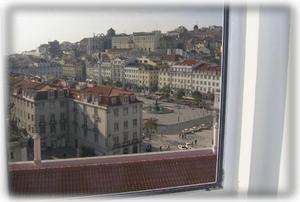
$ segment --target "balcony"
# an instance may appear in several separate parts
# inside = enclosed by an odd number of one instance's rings
[[[116,149],[121,147],[121,144],[119,143],[117,143],[113,145],[113,149]]]
[[[66,121],[65,117],[64,119],[63,117],[61,120],[60,118],[60,123],[65,123]]]
[[[39,126],[45,126],[46,124],[46,122],[44,121],[40,121],[39,124]]]
[[[124,141],[122,145],[124,147],[130,145],[130,140],[126,140],[128,141]]]
[[[136,144],[141,142],[138,138],[134,138],[133,140],[132,138],[132,144]]]
[[[50,124],[53,125],[57,124],[56,123],[56,120],[54,119],[52,120],[50,120]]]

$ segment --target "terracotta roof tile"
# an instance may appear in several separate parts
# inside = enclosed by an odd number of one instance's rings
[[[185,60],[181,62],[177,63],[180,65],[190,65],[188,66],[194,65],[198,63],[198,61],[193,59],[188,59],[190,60]]]
[[[216,178],[216,155],[210,154],[205,154],[199,155],[194,154],[189,156],[182,154],[175,158],[170,155],[163,156],[163,161],[160,157],[156,158],[152,156],[143,155],[126,158],[98,158],[82,160],[74,160],[69,162],[71,165],[66,164],[67,161],[53,161],[54,167],[50,161],[38,168],[31,163],[27,163],[27,166],[14,164],[9,166],[10,189],[13,193],[22,194],[102,194],[134,191],[163,188],[177,186],[214,182]]]

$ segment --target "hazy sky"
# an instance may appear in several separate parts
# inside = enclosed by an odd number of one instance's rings
[[[168,9],[162,8],[148,9],[133,9],[129,10],[124,8],[115,9],[102,9],[64,10],[60,9],[56,10],[40,10],[36,9],[26,10],[17,10],[12,13],[11,26],[11,46],[8,51],[12,53],[35,49],[41,44],[52,40],[76,42],[85,37],[91,36],[95,33],[105,33],[111,26],[118,33],[129,33],[141,31],[145,31],[160,30],[164,32],[174,29],[180,25],[184,25],[187,29],[192,29],[195,24],[199,26],[222,25],[223,12],[222,8],[205,8],[200,9],[190,8],[176,8]]]

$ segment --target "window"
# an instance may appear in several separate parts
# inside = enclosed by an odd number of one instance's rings
[[[126,119],[124,122],[124,129],[128,129],[128,121]]]
[[[10,152],[10,158],[12,161],[15,157],[14,156],[14,152]]]
[[[64,123],[60,124],[60,129],[63,133],[66,129],[66,124],[62,124]]]
[[[62,112],[60,114],[60,120],[65,120],[65,114],[66,113]]]
[[[137,139],[137,132],[133,132],[133,139]]]
[[[119,144],[119,136],[115,136],[113,139],[114,143],[114,145]]]
[[[56,125],[55,124],[51,124],[50,127],[50,131],[51,133],[55,133],[56,131]]]
[[[221,108],[215,101],[219,101],[220,97],[213,98],[212,94],[201,91],[201,93],[194,91],[201,86],[191,84],[207,83],[202,77],[211,79],[211,71],[220,73],[224,71],[220,59],[227,48],[222,42],[222,18],[220,17],[217,24],[196,26],[191,27],[191,15],[193,20],[208,18],[202,16],[202,10],[195,12],[193,7],[188,13],[184,7],[180,16],[176,12],[172,14],[172,9],[168,10],[168,15],[173,21],[167,21],[161,16],[161,24],[168,22],[168,26],[162,28],[162,32],[142,30],[142,24],[140,32],[129,27],[128,36],[117,35],[111,39],[113,44],[116,37],[124,47],[117,44],[109,45],[111,37],[96,36],[88,40],[88,44],[100,40],[98,45],[93,44],[86,50],[82,48],[80,55],[95,55],[95,68],[99,71],[97,60],[97,51],[93,48],[107,49],[108,52],[100,55],[102,60],[101,67],[103,84],[116,85],[115,81],[119,79],[128,91],[123,93],[123,88],[103,86],[87,82],[81,82],[84,78],[68,82],[72,87],[72,95],[64,100],[60,99],[47,99],[47,94],[41,96],[47,103],[46,108],[42,111],[47,120],[46,127],[40,124],[39,129],[41,134],[49,130],[52,134],[43,139],[48,146],[53,144],[55,148],[64,145],[73,145],[74,138],[78,138],[78,150],[80,156],[85,154],[102,156],[149,152],[149,155],[125,156],[134,162],[135,168],[126,164],[126,172],[114,173],[116,167],[110,168],[111,164],[105,164],[113,177],[108,184],[105,177],[98,178],[105,180],[101,183],[103,190],[115,191],[114,182],[120,179],[128,180],[125,187],[130,187],[131,191],[139,191],[141,186],[143,190],[150,189],[142,184],[144,180],[154,188],[180,187],[198,184],[208,186],[215,183],[221,167],[217,166],[215,143],[216,126],[220,125],[219,120]],[[115,79],[108,62],[103,62],[110,51],[114,58],[124,56],[139,55],[151,58],[147,64],[139,64],[139,66],[149,66],[150,70],[138,67],[121,66],[121,71],[126,71],[122,78]],[[163,70],[169,80],[176,81],[168,85],[168,90],[156,86],[150,87],[149,83],[157,85],[157,74],[163,66],[170,66],[169,70]],[[98,171],[97,176],[102,176],[100,161],[115,162],[119,161],[118,165],[122,171],[124,166],[122,157],[110,158],[93,157],[94,166]],[[78,159],[88,169],[80,171],[79,179],[87,170],[91,173],[85,182],[91,182],[90,177],[93,171],[89,167],[90,162],[85,159]],[[80,97],[89,93],[103,96],[98,110],[94,106],[94,97]],[[72,104],[69,111],[61,110],[72,102],[79,106],[85,100],[89,100],[91,103],[72,111]],[[153,19],[143,16],[143,11],[139,13],[149,27],[153,27]],[[64,181],[74,189],[78,186],[71,175],[70,180]],[[143,42],[150,36],[154,46],[150,48]],[[70,131],[66,131],[68,125],[61,123],[66,118],[70,119]],[[120,31],[117,18],[111,26]],[[128,46],[137,47],[135,38],[141,41],[140,47],[132,49]],[[136,175],[126,176],[117,176],[129,173],[135,169]],[[65,188],[65,190],[72,189],[67,186],[58,184],[57,189]],[[150,160],[156,160],[149,164],[151,169],[143,169]],[[56,92],[49,91],[48,98],[56,96]],[[96,122],[98,114],[104,120],[100,123]],[[158,64],[154,67],[148,65],[153,61]],[[162,62],[161,57],[172,58]],[[129,25],[131,21],[126,22],[126,14],[123,22]],[[160,80],[163,85],[166,78],[162,77]],[[180,22],[184,24],[178,27],[175,22]],[[48,46],[50,51],[53,42],[49,42]],[[153,50],[153,53],[149,54],[144,50]],[[56,124],[60,125],[60,130],[56,131]],[[82,59],[75,54],[73,59]],[[95,132],[95,125],[99,127],[99,131]],[[73,95],[81,92],[76,99]],[[80,24],[82,20],[73,19]],[[213,13],[214,17],[223,16]],[[57,29],[54,25],[48,29]],[[62,26],[71,30],[71,26]],[[92,76],[99,77],[99,72]],[[115,45],[116,50],[109,49]],[[25,111],[25,125],[27,119]],[[90,186],[79,184],[88,188]],[[100,21],[107,18],[99,18]],[[57,123],[55,123],[55,119],[59,119]],[[106,189],[108,185],[112,189]],[[57,21],[58,25],[63,22]],[[158,155],[160,160],[155,159]],[[185,11],[187,18],[183,15]],[[126,59],[126,63],[131,61]],[[90,71],[89,66],[86,71]]]
[[[126,116],[128,115],[128,107],[124,107],[126,108],[123,108],[123,115]]]
[[[120,123],[116,122],[114,124],[114,131],[117,132],[119,131],[119,124]]]
[[[119,115],[119,109],[114,109],[113,112],[115,117],[118,117]]]
[[[39,117],[40,122],[45,122],[45,115],[40,115],[40,119]]]
[[[55,108],[55,101],[50,101],[49,105],[51,109]]]
[[[133,106],[133,113],[137,113],[137,106],[135,106],[137,105]]]
[[[55,114],[50,114],[50,122],[55,122]]]
[[[123,135],[123,141],[126,142],[128,141],[128,132],[124,132]]]
[[[65,107],[65,101],[60,101],[60,106],[61,108]]]
[[[94,133],[94,140],[97,144],[99,141],[99,137],[98,133]]]
[[[133,126],[134,128],[137,127],[137,119],[134,119],[133,122]]]

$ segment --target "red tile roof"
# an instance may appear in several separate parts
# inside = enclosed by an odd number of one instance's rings
[[[186,65],[190,66],[194,65],[198,63],[198,61],[193,59],[189,59],[191,60],[185,60],[181,62],[177,63],[180,65]]]
[[[76,93],[90,94],[99,96],[110,97],[116,96],[129,95],[133,95],[133,93],[129,91],[112,87],[113,86],[97,85],[99,86],[87,87],[80,90],[75,90],[78,92]]]
[[[199,151],[170,153],[155,155],[142,155],[122,157],[89,158],[83,159],[48,161],[43,161],[40,167],[34,166],[33,162],[21,163],[11,163],[9,166],[10,191],[14,193],[21,194],[99,194],[126,192],[164,188],[178,186],[206,183],[214,183],[216,178],[216,156],[207,150],[199,153]]]

